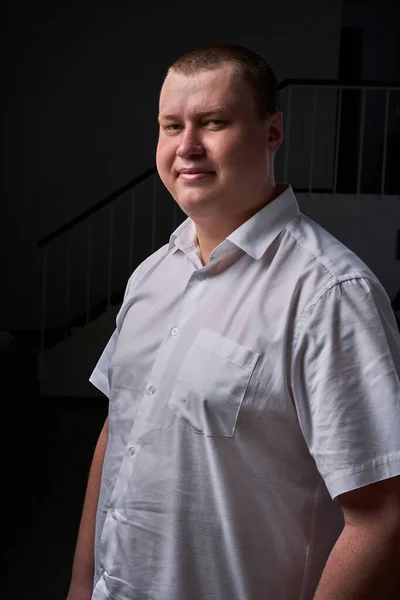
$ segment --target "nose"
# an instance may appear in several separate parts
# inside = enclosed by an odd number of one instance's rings
[[[205,151],[200,139],[193,128],[188,128],[183,131],[183,133],[181,137],[179,145],[176,152],[177,156],[184,159],[203,155]]]

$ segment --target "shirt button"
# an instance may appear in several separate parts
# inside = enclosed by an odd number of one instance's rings
[[[204,273],[201,273],[197,275],[198,280],[200,281],[204,281],[206,277]]]
[[[134,447],[130,447],[129,449],[129,453],[131,457],[132,456],[134,455],[136,451]]]
[[[177,328],[173,328],[171,331],[171,335],[174,336],[175,336],[179,333],[179,329]]]
[[[148,391],[150,395],[154,395],[156,392],[156,387],[154,386],[150,386],[148,389]]]

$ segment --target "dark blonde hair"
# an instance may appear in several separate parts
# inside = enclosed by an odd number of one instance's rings
[[[233,64],[236,68],[239,75],[251,86],[254,96],[257,114],[262,120],[278,109],[278,82],[275,73],[266,59],[255,52],[245,47],[231,44],[218,44],[205,46],[192,50],[175,61],[168,70],[188,76],[194,75],[202,70],[210,70],[226,64]]]

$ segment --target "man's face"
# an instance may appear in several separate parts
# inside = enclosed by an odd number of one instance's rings
[[[158,172],[163,183],[184,212],[192,217],[210,216],[226,211],[232,214],[244,214],[265,200],[273,181],[272,158],[282,139],[281,114],[277,113],[262,121],[257,114],[252,89],[234,70],[233,65],[225,65],[212,70],[201,71],[192,76],[172,72],[168,75],[161,91],[159,113],[160,128],[156,159]]]

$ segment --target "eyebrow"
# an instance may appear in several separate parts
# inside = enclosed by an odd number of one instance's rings
[[[196,113],[196,117],[204,118],[205,117],[223,113],[225,114],[227,112],[227,108],[217,107],[210,110],[202,111],[200,111]],[[174,121],[179,120],[179,116],[175,114],[168,114],[164,115],[160,114],[158,118],[158,122],[165,121]]]

